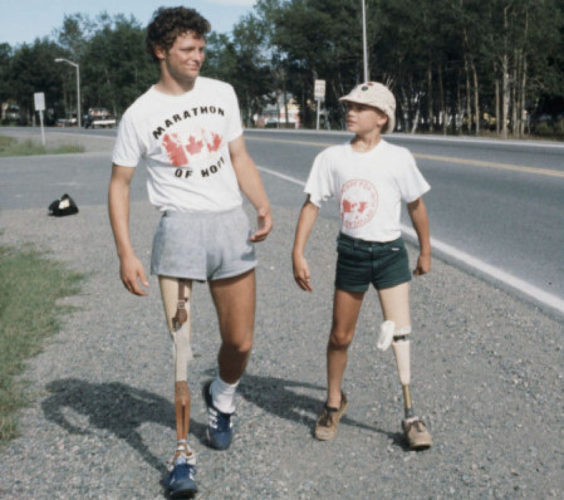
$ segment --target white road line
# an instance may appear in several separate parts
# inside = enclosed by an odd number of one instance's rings
[[[489,276],[494,279],[532,298],[536,301],[555,309],[564,315],[564,300],[504,271],[497,268],[473,256],[435,238],[431,238],[431,246],[442,253],[459,262]],[[304,187],[306,183],[301,180],[278,172],[269,168],[258,166],[259,170],[297,185]],[[401,230],[412,239],[416,240],[416,234],[413,228],[401,224]]]

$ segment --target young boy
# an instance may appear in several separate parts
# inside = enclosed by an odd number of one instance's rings
[[[347,360],[347,351],[353,337],[362,302],[370,283],[376,288],[385,320],[381,329],[378,346],[382,349],[393,346],[403,391],[405,417],[401,424],[410,449],[428,448],[431,444],[431,437],[422,420],[415,415],[411,402],[409,344],[408,336],[411,331],[408,284],[411,278],[406,250],[401,236],[400,225],[401,200],[405,201],[419,241],[420,254],[413,274],[417,276],[430,272],[431,254],[428,219],[425,205],[421,197],[430,187],[419,171],[412,156],[407,149],[387,143],[380,134],[393,131],[395,119],[395,98],[386,86],[375,82],[368,82],[357,86],[347,95],[341,98],[347,105],[347,128],[356,135],[349,143],[329,147],[316,157],[304,191],[308,196],[302,208],[296,230],[293,252],[293,271],[296,282],[304,291],[312,291],[310,272],[304,253],[305,246],[322,202],[333,196],[337,197],[340,210],[340,233],[337,240],[338,247],[332,323],[327,350],[327,370],[328,386],[327,399],[315,428],[315,436],[322,441],[335,438],[338,423],[347,408],[347,399],[341,387]]]
[[[255,306],[255,268],[257,263],[253,244],[266,238],[272,227],[269,203],[257,169],[245,147],[237,98],[230,84],[198,76],[205,57],[205,35],[210,29],[209,22],[191,8],[158,8],[147,30],[147,49],[160,69],[160,80],[128,107],[121,121],[113,154],[113,167],[109,190],[109,211],[120,263],[120,276],[127,290],[137,295],[147,295],[142,286],[148,286],[143,267],[133,250],[128,227],[130,183],[138,163],[143,157],[149,174],[147,185],[150,202],[160,210],[162,216],[153,241],[151,272],[158,276],[168,326],[174,348],[177,448],[172,460],[171,472],[165,482],[171,496],[176,497],[197,491],[193,455],[187,443],[190,418],[190,395],[187,382],[187,366],[192,357],[190,345],[190,309],[192,280],[208,281],[217,314],[222,343],[218,355],[218,374],[213,382],[204,385],[203,394],[208,413],[208,437],[212,448],[225,449],[231,444],[235,389],[244,371],[252,347]],[[252,235],[242,204],[241,190],[258,212],[258,230]]]

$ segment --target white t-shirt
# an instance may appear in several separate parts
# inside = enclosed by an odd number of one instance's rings
[[[167,95],[152,87],[142,95],[127,109],[120,122],[112,159],[114,164],[127,167],[136,167],[140,160],[144,159],[148,172],[147,188],[150,202],[160,210],[193,211],[219,211],[228,210],[242,204],[242,199],[228,149],[228,143],[243,134],[237,97],[231,85],[214,79],[198,77],[192,90],[180,96]]]
[[[330,147],[321,152],[315,159],[304,191],[310,195],[310,201],[317,206],[332,196],[338,197],[341,231],[352,237],[368,241],[388,242],[401,237],[400,223],[401,205],[402,200],[408,203],[414,201],[431,188],[418,169],[411,153],[405,148],[393,145],[381,139],[377,146],[365,153],[360,153],[353,150],[350,143]]]

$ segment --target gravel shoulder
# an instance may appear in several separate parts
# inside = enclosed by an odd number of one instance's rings
[[[307,248],[316,291],[308,295],[297,288],[291,275],[290,248],[299,207],[273,206],[276,229],[258,248],[258,296],[255,344],[252,358],[239,390],[236,440],[226,453],[207,449],[204,438],[206,418],[199,388],[215,373],[215,360],[219,339],[215,316],[206,285],[194,285],[193,347],[195,358],[189,369],[192,394],[191,442],[198,455],[199,498],[461,498],[562,498],[564,492],[563,467],[563,323],[485,282],[437,259],[431,274],[412,281],[412,363],[414,404],[433,432],[434,447],[418,454],[405,449],[400,432],[402,401],[393,355],[376,350],[376,333],[382,320],[375,292],[367,295],[351,351],[344,386],[351,403],[334,442],[322,443],[312,439],[312,427],[325,395],[325,347],[330,323],[336,225],[332,218],[319,218]],[[62,330],[29,365],[24,375],[33,403],[20,413],[23,435],[0,450],[0,498],[158,498],[164,496],[159,481],[174,444],[173,379],[170,350],[156,279],[151,277],[149,298],[136,298],[126,293],[118,279],[118,264],[104,204],[81,205],[79,215],[58,219],[48,217],[44,208],[5,210],[0,213],[0,244],[18,245],[29,243],[89,276],[81,294],[66,300],[79,309],[64,318]],[[132,234],[137,252],[148,268],[151,237],[159,215],[145,200],[132,202]],[[410,257],[414,262],[414,248],[409,247]]]

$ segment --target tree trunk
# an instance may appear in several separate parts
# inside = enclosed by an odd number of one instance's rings
[[[521,68],[520,89],[520,123],[519,136],[525,136],[525,128],[527,120],[527,113],[525,107],[526,97],[527,71],[527,55],[526,51],[528,32],[528,8],[525,13],[524,42],[524,48],[521,55]]]
[[[433,132],[434,127],[433,126],[434,115],[433,112],[433,95],[432,72],[432,67],[430,62],[427,68],[427,85],[428,89],[427,100],[427,118],[428,128],[429,132]]]
[[[517,136],[519,128],[518,97],[518,88],[517,83],[519,80],[518,73],[518,69],[520,66],[520,55],[518,50],[516,49],[514,53],[513,76],[511,80],[511,117],[512,115],[511,124],[511,128],[513,136]]]
[[[499,80],[496,75],[494,86],[495,96],[495,110],[496,130],[496,134],[500,136],[500,125],[501,121],[500,110],[500,87]],[[494,74],[498,73],[494,69]]]
[[[447,133],[447,126],[446,107],[444,93],[443,83],[442,70],[440,64],[438,66],[439,94],[440,114],[440,121],[442,126],[443,134],[446,135]]]
[[[466,56],[464,66],[465,72],[466,90],[465,94],[466,114],[466,125],[467,133],[471,135],[472,129],[472,121],[471,98],[471,89],[469,71],[469,64],[468,59]]]
[[[502,121],[501,126],[501,134],[503,138],[508,138],[508,130],[507,123],[509,111],[510,94],[508,62],[508,55],[504,54],[502,57],[501,69],[502,71],[502,84],[501,107],[501,117]]]
[[[476,66],[472,61],[472,68],[474,91],[474,115],[476,118],[475,132],[477,136],[480,134],[480,119],[481,115],[479,107],[479,93],[478,78]]]
[[[526,94],[527,72],[527,63],[526,56],[523,56],[522,64],[521,87],[520,97],[521,99],[520,107],[521,111],[521,124],[520,135],[523,136],[525,135],[525,128],[527,120],[527,112],[525,108],[525,104],[526,100],[525,98]]]

